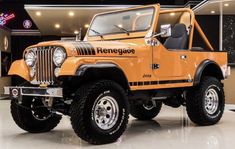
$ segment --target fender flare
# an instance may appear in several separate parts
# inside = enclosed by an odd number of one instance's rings
[[[210,60],[206,60],[202,62],[201,62],[196,71],[194,78],[194,86],[199,84],[201,80],[202,75],[204,71],[209,65],[213,65],[213,68],[214,66],[217,70],[216,69],[217,73],[219,72],[219,74],[216,75],[219,75],[221,79],[224,79],[223,73],[220,67],[216,62]]]
[[[130,89],[129,83],[127,78],[125,74],[121,68],[115,64],[111,63],[98,63],[94,64],[84,64],[77,68],[75,75],[79,77],[87,76],[86,75],[86,73],[91,72],[105,72],[103,71],[108,72],[110,78],[108,79],[113,79],[113,80],[117,79],[121,79],[122,81],[119,80],[117,83],[121,84],[124,87],[128,89]],[[114,75],[111,75],[112,74]]]

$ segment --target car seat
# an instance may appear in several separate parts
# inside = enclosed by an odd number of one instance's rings
[[[188,39],[187,30],[185,24],[177,24],[173,27],[172,32],[172,36],[167,38],[164,44],[164,46],[168,49],[188,49]]]

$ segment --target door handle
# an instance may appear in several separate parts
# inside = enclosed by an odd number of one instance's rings
[[[180,55],[180,57],[182,60],[187,59],[187,55]]]

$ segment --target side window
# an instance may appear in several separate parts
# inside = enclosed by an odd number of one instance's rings
[[[160,37],[159,39],[162,44],[168,49],[177,50],[184,50],[188,49],[188,42],[189,44],[188,37],[190,32],[191,26],[191,16],[189,12],[168,12],[170,13],[166,13],[160,14],[156,31],[158,32],[156,33],[160,33],[160,31],[161,25],[170,24],[172,29],[172,32],[171,37],[164,38]]]

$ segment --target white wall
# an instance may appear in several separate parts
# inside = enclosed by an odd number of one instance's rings
[[[231,67],[231,74],[228,78],[228,79],[224,81],[224,85],[225,95],[226,103],[231,104],[235,104],[235,67]]]

